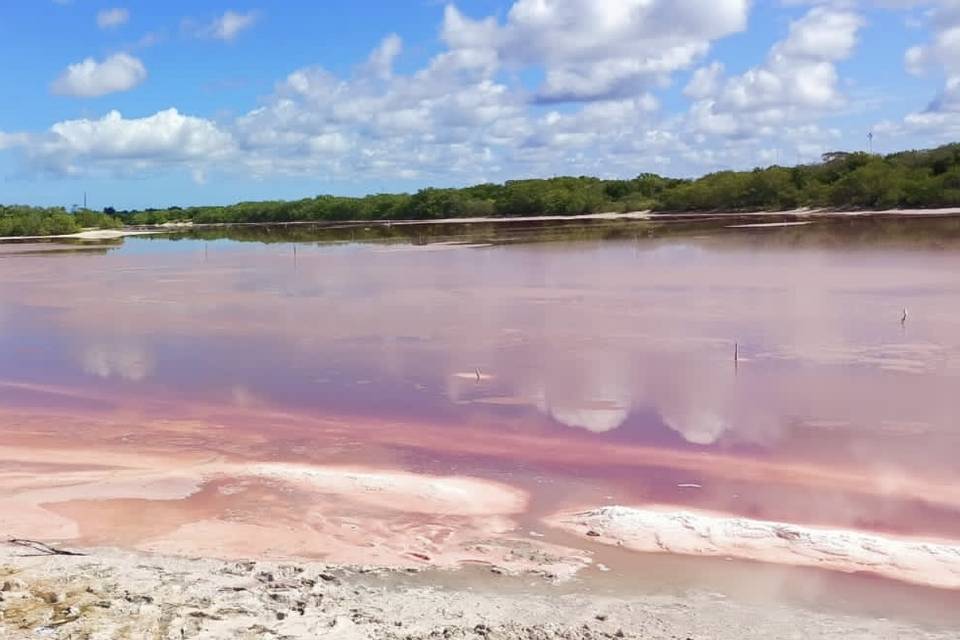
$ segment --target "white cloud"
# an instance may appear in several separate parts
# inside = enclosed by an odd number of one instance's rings
[[[704,134],[743,138],[775,134],[786,124],[810,121],[842,106],[845,101],[838,88],[838,76],[835,63],[850,56],[857,42],[857,34],[864,21],[857,13],[819,5],[791,24],[787,37],[772,47],[764,63],[738,76],[722,79],[722,67],[715,64],[696,71],[686,89],[686,94],[697,100],[691,108],[689,118],[692,128]]]
[[[28,134],[20,133],[7,133],[0,131],[0,150],[13,148],[24,145],[29,141],[30,137]]]
[[[944,87],[929,103],[925,109],[907,114],[900,123],[881,122],[874,128],[880,133],[888,136],[917,135],[928,141],[941,142],[955,140],[960,134],[960,0],[941,0],[916,3],[924,5],[933,5],[926,16],[933,32],[930,41],[907,50],[904,57],[906,69],[913,74],[920,75],[932,70],[940,72],[945,76]]]
[[[593,101],[579,107],[542,114],[530,107],[531,95],[499,78],[500,61],[495,50],[462,46],[442,51],[416,72],[397,75],[392,66],[404,46],[399,37],[390,34],[351,74],[341,78],[318,66],[294,70],[257,109],[219,125],[170,110],[146,118],[128,119],[113,111],[100,119],[74,120],[56,124],[47,132],[6,144],[19,147],[36,168],[70,174],[109,171],[125,173],[180,165],[196,178],[215,168],[257,177],[275,175],[319,175],[331,180],[410,179],[433,183],[455,180],[463,182],[560,173],[636,174],[640,162],[668,163],[670,154],[685,151],[689,147],[658,120],[658,100],[648,91],[616,99]],[[177,138],[188,130],[194,136],[185,143]]]
[[[720,87],[724,74],[724,65],[719,62],[714,62],[709,65],[696,70],[689,81],[684,90],[684,94],[689,97],[695,99],[705,99],[716,93]]]
[[[95,97],[117,92],[127,91],[142,83],[147,77],[146,69],[140,60],[126,53],[117,53],[99,62],[92,58],[88,58],[79,63],[71,64],[51,85],[51,91],[56,94],[78,97]]]
[[[318,67],[300,69],[290,74],[263,106],[236,120],[236,137],[246,152],[246,162],[256,173],[297,173],[323,171],[344,177],[361,171],[369,175],[392,176],[442,167],[447,171],[474,169],[498,136],[515,140],[518,133],[522,136],[523,99],[493,79],[485,59],[453,52],[440,53],[426,67],[409,76],[393,76],[391,63],[402,47],[399,37],[388,36],[350,77],[339,78]]]
[[[746,28],[748,0],[624,0],[618,3],[577,0],[517,0],[503,17],[469,18],[452,6],[445,9],[440,38],[446,47],[414,72],[399,72],[396,67],[405,45],[397,34],[387,35],[349,74],[335,74],[317,65],[293,70],[249,112],[218,123],[169,110],[135,119],[116,114],[58,123],[44,133],[0,133],[0,148],[15,148],[42,170],[72,173],[111,171],[127,173],[177,166],[200,183],[215,170],[248,176],[309,175],[335,181],[413,179],[422,184],[448,184],[556,174],[634,175],[643,170],[685,175],[723,167],[750,167],[762,162],[810,160],[835,147],[842,134],[822,121],[849,108],[836,64],[853,54],[863,20],[854,9],[864,2],[801,2],[810,6],[766,56],[745,72],[733,75],[719,60],[701,63],[713,41]],[[147,74],[137,59],[120,53],[102,62],[87,60],[70,67],[52,88],[68,95],[99,95],[136,86]],[[918,68],[952,69],[949,13],[928,1],[915,3],[935,28],[929,42],[910,55]],[[960,83],[949,80],[929,111],[913,114],[897,125],[956,135],[950,114],[960,102]],[[257,14],[229,11],[209,24],[183,27],[194,35],[231,40],[257,20]],[[692,70],[683,92],[691,102],[688,111],[663,113],[656,95],[679,71]],[[539,71],[539,86],[526,85],[517,78],[529,70]]]
[[[960,1],[950,0],[933,10],[929,17],[933,30],[933,37],[928,43],[909,48],[905,55],[905,63],[910,73],[921,74],[930,69],[943,70],[949,79],[960,78]]]
[[[102,29],[114,28],[126,23],[129,19],[129,11],[124,8],[101,9],[97,14],[96,20],[98,26]]]
[[[400,54],[402,50],[402,40],[397,34],[391,34],[382,40],[380,44],[370,55],[367,61],[366,68],[375,75],[383,79],[389,78],[392,74],[394,61]]]
[[[35,165],[44,170],[70,174],[89,173],[99,171],[129,172],[153,169],[162,166],[176,166],[199,167],[222,160],[233,151],[233,141],[229,134],[221,130],[212,121],[180,114],[176,109],[169,109],[146,117],[129,119],[114,110],[97,120],[83,119],[65,121],[54,124],[47,133],[32,135],[18,134],[14,142]]]
[[[442,34],[451,50],[480,53],[509,67],[543,66],[546,78],[537,95],[541,101],[581,101],[633,95],[667,80],[671,73],[688,67],[709,50],[710,42],[745,29],[748,10],[748,0],[717,0],[707,3],[691,0],[621,0],[617,2],[597,2],[593,0],[518,0],[511,8],[503,25],[494,19],[470,20],[451,5],[447,7]]]
[[[215,19],[202,30],[202,34],[206,36],[226,41],[231,41],[235,38],[243,31],[253,26],[258,18],[257,13],[252,11],[245,13],[239,13],[228,9],[223,15]]]

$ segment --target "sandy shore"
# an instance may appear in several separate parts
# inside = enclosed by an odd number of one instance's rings
[[[555,515],[547,520],[551,525],[609,544],[621,546],[637,551],[725,557],[851,572],[866,572],[906,582],[947,589],[960,589],[960,545],[955,541],[924,540],[847,530],[828,529],[735,517],[719,514],[667,508],[608,506],[581,512]]]
[[[702,592],[637,598],[625,593],[596,593],[588,582],[563,590],[539,578],[516,579],[487,572],[469,576],[469,586],[449,582],[450,575],[354,567],[332,567],[317,563],[229,562],[180,558],[98,549],[85,556],[26,555],[22,546],[0,545],[0,636],[5,638],[178,639],[345,638],[401,639],[482,638],[487,640],[641,638],[647,640],[687,638],[730,640],[782,638],[817,638],[945,640],[956,637],[954,631],[888,620],[808,611],[784,605],[734,602],[716,594]]]
[[[777,228],[781,227],[804,226],[814,223],[811,221],[793,221],[791,222],[778,222],[762,223],[744,224],[730,225],[726,227],[732,229],[749,228]]]
[[[424,220],[415,220],[387,221],[388,224],[399,225],[477,223],[506,222],[555,221],[580,220],[645,220],[650,218],[651,211],[635,211],[631,212],[612,212],[574,215],[514,216],[455,218],[447,218]]]
[[[10,236],[0,237],[0,241],[46,240],[53,239],[109,240],[131,236],[150,235],[165,232],[161,230],[136,230],[114,229],[89,229],[83,231],[71,234],[48,235],[40,236]]]
[[[878,215],[891,216],[931,216],[960,215],[960,208],[868,210],[845,210],[801,208],[781,211],[714,211],[662,212],[647,210],[624,212],[606,212],[572,215],[503,216],[402,220],[353,220],[331,221],[296,221],[273,223],[243,222],[239,223],[170,223],[156,226],[158,232],[173,231],[184,228],[210,228],[236,226],[291,226],[323,224],[336,226],[344,225],[393,226],[428,225],[444,225],[482,223],[549,222],[637,220],[669,220],[673,218],[711,218],[719,216],[742,217],[794,216],[803,217],[841,217]],[[771,223],[779,226],[783,223]]]

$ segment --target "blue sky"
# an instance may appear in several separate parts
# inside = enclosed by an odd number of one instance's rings
[[[100,2],[93,0],[24,0],[0,5],[0,53],[4,106],[0,111],[0,202],[70,206],[88,193],[91,207],[154,207],[310,196],[322,193],[358,194],[561,174],[627,176],[647,171],[686,176],[727,168],[811,161],[827,150],[865,148],[871,130],[877,152],[933,145],[960,139],[960,0],[532,0],[292,2]]]

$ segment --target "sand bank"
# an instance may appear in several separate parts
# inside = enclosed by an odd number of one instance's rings
[[[0,237],[0,241],[44,240],[53,239],[109,240],[130,236],[149,235],[163,233],[163,231],[157,230],[137,230],[115,229],[91,229],[71,234],[48,235],[40,236],[10,236]]]
[[[777,602],[741,602],[708,592],[638,596],[628,592],[597,592],[589,583],[562,588],[538,578],[516,579],[476,569],[459,582],[440,572],[409,573],[372,568],[331,567],[321,563],[226,562],[97,549],[87,556],[24,557],[18,547],[0,544],[0,638],[187,639],[337,638],[390,640],[449,639],[506,640],[563,638],[573,640],[710,638],[716,640],[766,640],[770,638],[816,638],[945,640],[956,637],[948,621],[925,624],[834,612],[816,612]]]
[[[730,225],[725,228],[735,229],[740,228],[774,228],[781,227],[804,226],[814,223],[811,221],[793,221],[789,222],[781,222],[759,223],[744,224]]]
[[[901,581],[947,589],[960,589],[960,541],[931,541],[841,529],[831,529],[727,516],[704,512],[671,510],[667,508],[640,508],[609,506],[576,513],[562,513],[547,518],[549,524],[604,543],[623,546],[636,551],[727,557],[849,572],[868,572]]]
[[[551,221],[588,220],[644,220],[650,217],[651,211],[635,211],[631,212],[613,212],[571,215],[516,216],[449,218],[422,220],[385,221],[381,223],[399,226],[406,225],[441,224],[472,223],[521,222]]]

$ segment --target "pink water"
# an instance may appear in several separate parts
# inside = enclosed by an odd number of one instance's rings
[[[437,474],[453,473],[497,480],[530,491],[527,523],[556,510],[612,503],[696,506],[750,517],[960,540],[960,426],[960,253],[955,245],[937,246],[936,227],[918,241],[863,243],[847,230],[836,237],[819,228],[716,230],[648,238],[639,226],[635,237],[543,242],[521,233],[509,243],[477,246],[368,242],[274,244],[133,238],[105,251],[60,251],[49,245],[0,246],[0,442],[0,447],[109,450],[262,461],[351,464]],[[93,543],[127,543],[220,506],[227,499],[209,490],[184,501],[71,503],[59,509],[87,521],[82,532]],[[293,500],[263,510],[264,517],[295,517]],[[102,524],[130,520],[131,509],[150,516],[126,526]],[[23,471],[11,461],[0,460],[0,471]],[[164,420],[196,425],[166,430]]]

